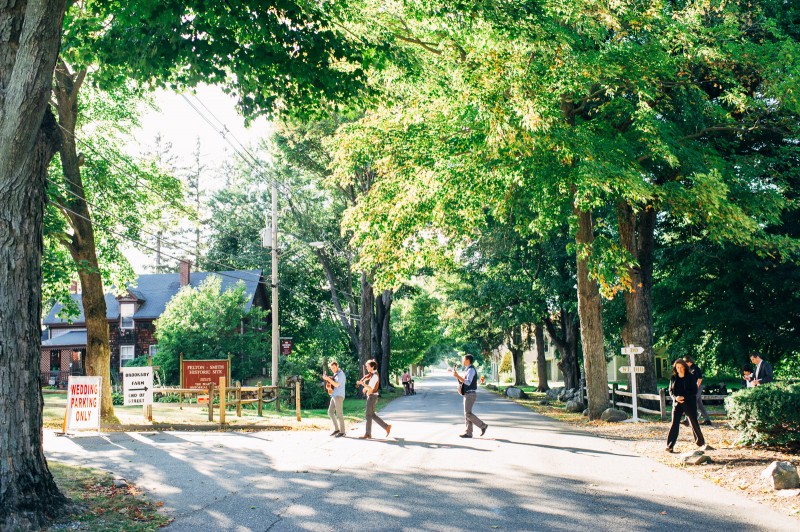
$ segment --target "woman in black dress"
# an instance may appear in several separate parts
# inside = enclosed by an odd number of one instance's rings
[[[672,418],[672,423],[668,434],[666,451],[671,453],[677,440],[681,417],[685,414],[691,425],[695,442],[699,447],[706,444],[698,422],[696,401],[697,387],[696,381],[684,360],[679,358],[673,364],[672,373],[670,381],[669,392],[673,401]]]

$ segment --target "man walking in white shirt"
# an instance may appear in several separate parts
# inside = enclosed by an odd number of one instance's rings
[[[459,382],[459,393],[463,394],[464,400],[465,432],[459,436],[462,438],[473,438],[473,425],[478,426],[481,430],[480,435],[483,436],[489,426],[478,418],[472,411],[477,398],[477,373],[473,365],[474,357],[471,355],[465,355],[462,360],[462,365],[464,369],[463,375],[459,374],[456,367],[453,368],[453,375]]]

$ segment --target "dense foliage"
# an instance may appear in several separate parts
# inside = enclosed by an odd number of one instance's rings
[[[179,359],[182,354],[185,360],[222,359],[232,358],[231,377],[234,381],[261,374],[265,353],[269,352],[269,335],[265,327],[265,313],[254,306],[247,310],[244,285],[240,284],[233,289],[221,291],[221,278],[212,275],[197,288],[185,287],[171,299],[162,315],[155,323],[159,349],[153,360],[153,364],[160,367],[168,384],[177,384],[179,380]]]

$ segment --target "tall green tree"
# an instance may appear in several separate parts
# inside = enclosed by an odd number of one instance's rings
[[[764,236],[763,225],[786,204],[770,173],[760,176],[764,201],[753,205],[744,197],[730,194],[731,184],[742,179],[742,170],[719,150],[721,145],[771,129],[784,149],[791,145],[793,122],[784,118],[796,110],[793,68],[778,72],[773,58],[796,53],[797,44],[771,3],[767,8],[750,3],[700,2],[610,5],[592,0],[568,2],[521,2],[500,10],[494,1],[468,6],[452,2],[371,4],[364,10],[384,21],[375,27],[400,47],[416,49],[414,68],[393,89],[387,103],[340,133],[343,165],[366,150],[380,151],[373,197],[360,203],[348,220],[371,258],[392,255],[393,275],[416,260],[414,255],[384,244],[424,240],[434,226],[456,239],[485,208],[507,211],[509,200],[524,198],[533,205],[530,229],[539,231],[562,220],[564,203],[569,204],[577,272],[578,309],[588,386],[590,418],[597,418],[607,403],[602,297],[625,296],[627,317],[622,340],[644,346],[642,390],[655,386],[652,346],[652,236],[659,211],[692,218],[700,208],[707,216],[698,222],[715,238],[751,243],[767,250],[792,250],[792,242]],[[767,35],[752,28],[770,28]]]
[[[59,492],[47,467],[42,447],[42,400],[40,378],[42,254],[43,248],[42,236],[48,164],[60,146],[61,138],[55,119],[48,106],[52,79],[60,44],[61,26],[66,4],[62,1],[21,0],[0,5],[0,70],[0,176],[0,323],[0,426],[0,529],[38,529],[44,526],[49,516],[60,515],[67,501]]]

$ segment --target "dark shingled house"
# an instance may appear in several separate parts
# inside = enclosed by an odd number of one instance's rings
[[[156,354],[157,346],[155,336],[154,321],[160,317],[169,301],[186,285],[197,287],[210,276],[220,276],[222,291],[232,288],[240,281],[244,284],[247,298],[246,311],[254,305],[268,310],[268,297],[261,270],[213,272],[190,272],[190,263],[182,261],[180,273],[140,275],[126,293],[120,296],[106,294],[107,317],[109,324],[112,374],[117,374],[126,362],[140,356]],[[57,303],[43,321],[44,333],[42,338],[41,367],[43,384],[59,385],[65,384],[69,375],[83,375],[87,341],[87,336],[81,294],[72,294],[81,313],[70,321],[56,317],[63,307]]]

